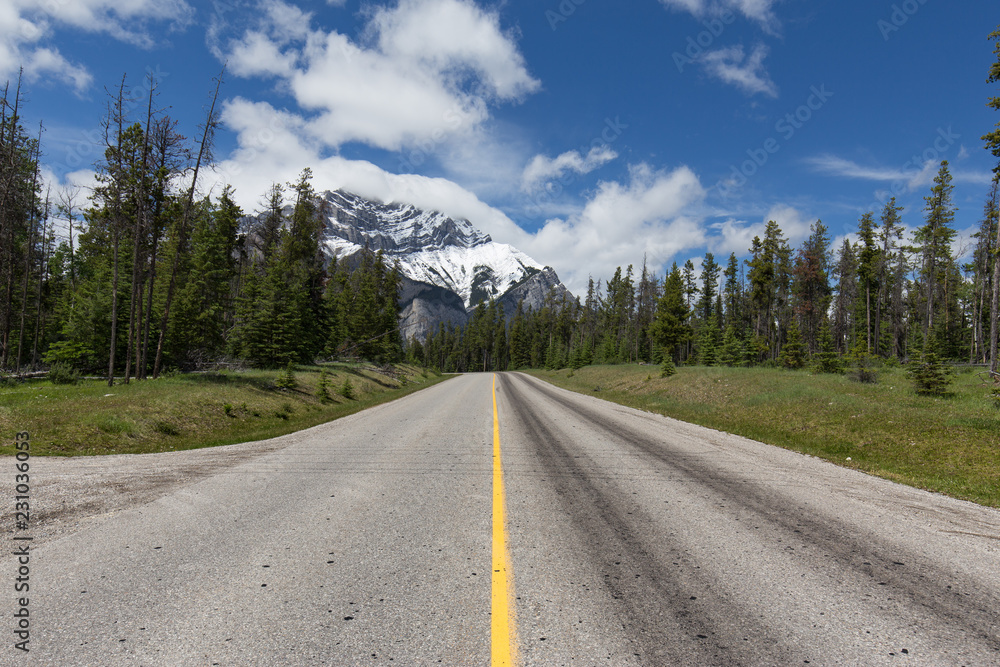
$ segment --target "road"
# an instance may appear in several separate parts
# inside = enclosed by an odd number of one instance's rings
[[[523,374],[496,375],[495,390],[506,514],[505,547],[511,645],[520,665],[1000,665],[1000,515],[997,511],[904,487],[765,445],[560,390]],[[488,665],[508,643],[492,634],[494,471],[493,375],[463,375],[399,400],[301,433],[288,445],[164,491],[160,498],[106,514],[31,549],[30,654],[15,651],[9,629],[0,656],[3,665]],[[5,616],[13,628],[15,557],[4,555],[0,570],[9,580]]]

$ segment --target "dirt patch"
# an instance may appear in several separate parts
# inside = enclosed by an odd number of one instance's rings
[[[83,528],[91,522],[114,513],[151,502],[180,488],[292,444],[299,439],[298,433],[273,439],[227,446],[166,453],[85,457],[33,457],[30,461],[30,494],[31,514],[30,533],[35,546]],[[0,474],[4,488],[4,497],[13,498],[14,457],[1,457],[0,470],[10,474]],[[13,505],[1,512],[0,527],[6,535],[14,532]]]

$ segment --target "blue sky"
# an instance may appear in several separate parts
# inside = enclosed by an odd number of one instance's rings
[[[135,96],[144,96],[147,71],[157,76],[159,101],[187,136],[196,137],[218,71],[227,62],[216,154],[219,169],[200,184],[206,192],[231,182],[244,209],[253,211],[271,182],[288,182],[309,165],[318,189],[344,188],[384,200],[406,201],[467,218],[499,241],[511,243],[556,270],[573,292],[582,293],[589,275],[607,279],[618,265],[648,263],[657,272],[711,250],[721,262],[733,251],[743,258],[753,236],[774,218],[796,247],[821,218],[836,241],[854,230],[859,216],[895,193],[911,230],[922,225],[924,201],[941,158],[951,161],[961,250],[980,219],[994,162],[979,140],[1000,118],[984,102],[997,92],[984,81],[994,54],[986,36],[1000,24],[1000,11],[984,0],[629,0],[621,3],[602,0],[424,0],[293,2],[289,0],[5,0],[0,7],[0,81],[26,70],[27,123],[43,122],[47,179],[56,187],[88,184],[109,89],[125,74]]]

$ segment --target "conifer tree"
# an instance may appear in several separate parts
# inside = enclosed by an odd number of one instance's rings
[[[725,330],[720,357],[720,361],[724,366],[736,367],[745,365],[744,352],[744,342],[738,337],[735,325],[729,324]]]
[[[829,307],[831,298],[831,289],[829,283],[829,239],[826,226],[818,219],[811,227],[811,234],[800,249],[793,270],[793,293],[795,297],[795,313],[803,324],[802,334],[807,350],[814,351],[818,348],[819,327]]]
[[[654,320],[651,326],[651,334],[655,343],[666,351],[672,359],[676,359],[679,346],[687,341],[689,331],[686,323],[690,313],[686,301],[683,277],[675,262],[664,282],[663,294],[658,301]]]
[[[953,380],[953,373],[950,368],[943,363],[938,355],[934,350],[932,345],[927,345],[924,350],[919,361],[911,361],[907,368],[907,372],[913,381],[916,393],[929,396],[940,396],[948,393],[948,389]]]
[[[873,321],[872,317],[873,305],[873,295],[877,297],[878,289],[878,266],[881,260],[879,248],[876,237],[876,226],[872,212],[866,212],[860,217],[858,230],[859,244],[857,258],[857,273],[859,306],[856,310],[861,314],[855,320],[861,328],[862,334],[858,337],[865,342],[867,354],[871,354],[873,350]]]
[[[719,331],[715,319],[713,318],[703,325],[701,334],[699,338],[698,355],[698,359],[701,365],[708,366],[714,366],[718,364]]]
[[[990,315],[990,331],[989,338],[991,371],[995,373],[1000,369],[1000,359],[998,359],[998,338],[1000,338],[1000,225],[998,225],[996,249],[993,265],[993,286]],[[994,168],[994,184],[1000,182],[1000,122],[998,122],[995,130],[982,137],[991,153],[998,159],[998,164]],[[1000,83],[1000,25],[997,30],[990,34],[989,39],[994,42],[994,53],[996,57],[990,68],[987,82],[993,84]],[[991,96],[988,102],[988,106],[1000,112],[1000,96]]]
[[[955,209],[952,204],[952,195],[953,187],[948,161],[941,161],[940,169],[934,180],[931,195],[925,198],[926,223],[915,233],[915,240],[920,244],[922,263],[920,274],[923,284],[924,317],[923,325],[924,341],[928,340],[934,331],[935,312],[942,309],[942,286],[946,283],[948,270],[952,261],[950,246],[956,231],[950,226],[953,222]]]
[[[814,356],[817,372],[826,373],[834,373],[839,374],[844,372],[844,367],[841,358],[836,349],[833,339],[830,322],[828,318],[824,318],[821,324],[819,339],[819,350]]]
[[[892,262],[905,262],[905,256],[897,243],[903,237],[904,229],[900,215],[903,208],[896,205],[896,200],[893,196],[885,205],[880,216],[881,227],[880,232],[881,249],[877,269],[878,294],[876,302],[875,331],[881,336],[875,352],[881,356],[889,355],[897,358],[900,354],[903,322],[902,296],[905,285],[898,269],[894,270]],[[880,344],[883,338],[887,339],[885,345]],[[884,318],[888,314],[889,321],[885,322]]]
[[[787,340],[783,346],[779,358],[779,362],[784,368],[794,370],[803,368],[805,365],[806,357],[798,324],[793,320],[788,330],[788,336]]]

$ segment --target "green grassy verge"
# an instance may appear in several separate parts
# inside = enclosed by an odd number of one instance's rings
[[[672,378],[660,379],[658,366],[590,366],[577,371],[528,371],[533,375],[568,389],[815,456],[891,480],[1000,508],[1000,411],[987,399],[988,389],[974,373],[959,374],[948,398],[917,397],[901,368],[881,371],[878,384],[859,384],[846,377],[758,368],[750,369],[683,367]]]
[[[83,381],[76,385],[54,385],[45,379],[0,387],[0,454],[13,454],[13,433],[23,430],[31,433],[32,455],[87,455],[161,452],[230,444],[270,438],[311,427],[411,393],[446,379],[411,366],[396,366],[396,377],[380,373],[374,366],[360,364],[333,364],[322,366],[328,372],[330,401],[322,401],[315,396],[322,367],[301,367],[295,373],[296,389],[280,389],[274,384],[283,371],[258,371],[187,374],[109,387],[102,381]],[[346,379],[350,379],[355,399],[345,398],[341,393]]]

